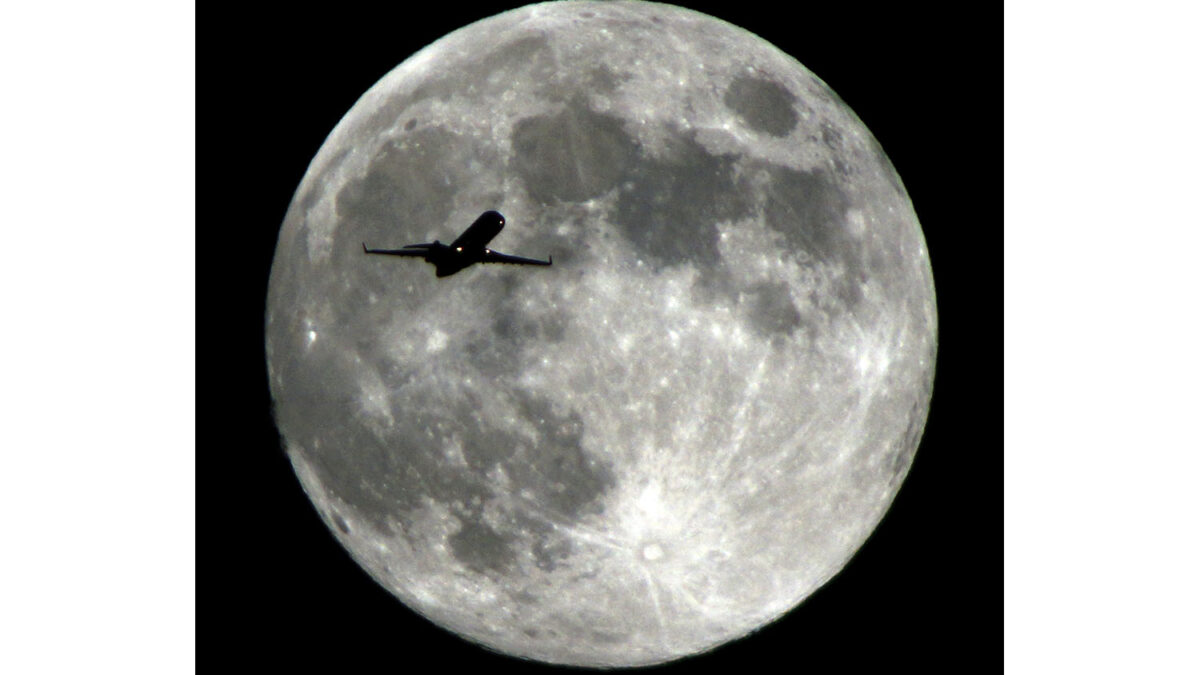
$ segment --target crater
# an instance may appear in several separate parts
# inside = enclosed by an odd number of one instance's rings
[[[653,562],[659,560],[664,556],[664,552],[660,545],[656,543],[651,543],[644,546],[641,552],[643,559]]]
[[[840,153],[843,149],[842,144],[843,141],[841,133],[828,123],[822,123],[821,128],[821,138],[823,143],[836,154]]]
[[[727,89],[723,101],[728,108],[737,114],[744,124],[757,131],[776,137],[786,136],[796,127],[799,118],[795,108],[796,97],[783,86],[769,79],[747,75],[735,78]]]
[[[333,513],[332,515],[332,519],[339,530],[346,534],[350,534],[351,531],[346,521],[339,514]]]

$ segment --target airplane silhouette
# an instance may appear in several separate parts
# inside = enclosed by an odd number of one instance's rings
[[[363,242],[364,253],[412,257],[419,257],[435,266],[437,277],[450,276],[475,263],[492,263],[552,266],[552,257],[545,261],[503,254],[485,247],[503,229],[505,222],[504,216],[496,211],[486,211],[449,246],[437,240],[431,243],[413,244],[400,249],[368,249]]]

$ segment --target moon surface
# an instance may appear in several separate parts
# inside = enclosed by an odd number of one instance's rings
[[[459,29],[409,58],[370,89],[333,130],[298,187],[278,237],[267,302],[267,355],[277,423],[300,482],[334,535],[364,569],[406,605],[448,630],[502,653],[556,663],[604,667],[654,664],[707,650],[756,630],[789,611],[839,571],[879,523],[909,470],[928,412],[937,347],[933,279],[921,228],[899,177],[868,129],[824,83],[790,57],[747,31],[703,14],[661,4],[570,2],[527,6]],[[490,245],[506,253],[555,259],[552,267],[475,266],[441,280],[421,261],[364,256],[360,244],[389,248],[454,237],[489,208],[503,212],[509,225]]]

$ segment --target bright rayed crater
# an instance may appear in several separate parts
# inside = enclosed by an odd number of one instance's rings
[[[367,92],[331,133],[297,190],[280,234],[268,292],[267,347],[277,422],[303,487],[337,538],[378,582],[432,622],[498,651],[551,662],[598,666],[649,665],[709,649],[761,627],[791,609],[842,568],[882,518],[910,467],[926,419],[934,370],[936,323],[932,276],[920,226],[899,178],[873,136],[831,90],[800,64],[750,33],[705,15],[659,4],[576,2],[525,7],[460,29],[408,59]],[[388,247],[453,238],[489,208],[503,212],[509,224],[491,244],[503,252],[555,259],[552,267],[475,266],[442,280],[421,260],[364,256],[360,244]]]

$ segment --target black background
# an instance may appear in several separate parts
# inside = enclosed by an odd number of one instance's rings
[[[375,584],[334,541],[301,490],[271,421],[262,333],[267,279],[276,236],[294,191],[325,137],[364,91],[405,58],[446,33],[510,7],[502,4],[441,2],[387,10],[345,2],[280,12],[201,9],[198,19],[198,595],[198,659],[201,673],[236,665],[280,670],[358,672],[367,668],[525,672],[566,670],[499,656],[462,640],[415,615]],[[932,409],[913,468],[887,517],[845,569],[790,614],[753,635],[699,656],[652,669],[675,673],[788,670],[822,672],[911,667],[923,672],[998,671],[1002,662],[1001,511],[1001,12],[998,4],[964,14],[843,4],[844,9],[767,10],[765,4],[686,3],[764,37],[811,69],[850,105],[880,142],[903,179],[925,232],[935,277],[939,317],[939,354]]]

